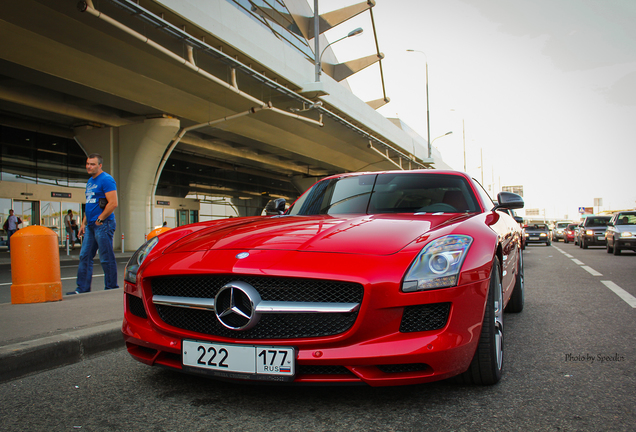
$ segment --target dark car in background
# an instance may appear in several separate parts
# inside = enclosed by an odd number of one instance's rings
[[[565,244],[566,243],[575,242],[575,238],[577,226],[577,224],[572,223],[567,225],[567,226],[564,230],[564,235],[563,239]]]
[[[551,244],[551,232],[547,224],[539,223],[541,224],[529,224],[524,227],[525,235],[525,244],[545,243],[549,247]]]
[[[585,249],[589,246],[606,246],[605,233],[607,225],[611,218],[611,216],[597,216],[595,215],[586,217],[584,221],[580,224],[579,239],[579,247]]]
[[[622,250],[631,250],[636,252],[636,211],[627,211],[614,214],[610,220],[605,235],[607,252],[618,256]]]

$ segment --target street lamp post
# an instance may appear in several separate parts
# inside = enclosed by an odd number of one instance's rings
[[[426,96],[427,114],[426,119],[427,117],[427,131],[428,153],[428,158],[431,158],[432,149],[430,137],[430,116],[429,101],[428,78],[428,68],[427,55],[422,51],[410,49],[406,49],[407,52],[418,52],[424,54],[425,58],[425,80]]]

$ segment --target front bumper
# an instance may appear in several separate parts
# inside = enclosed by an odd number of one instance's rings
[[[292,383],[367,384],[373,386],[381,386],[423,383],[447,378],[464,372],[470,364],[478,343],[489,280],[481,280],[456,287],[406,294],[399,292],[399,284],[381,283],[364,283],[364,295],[357,318],[351,327],[342,333],[329,336],[269,339],[250,339],[213,336],[167,324],[162,319],[148,292],[130,284],[125,284],[126,295],[123,331],[128,351],[134,358],[148,365],[158,365],[184,371],[182,360],[182,343],[184,339],[231,344],[263,346],[293,346],[296,350],[296,374]],[[413,312],[417,321],[423,307],[447,304],[444,320],[439,328],[427,330],[413,327]],[[188,372],[208,375],[208,371],[188,368]],[[208,319],[217,319],[213,311]]]
[[[550,242],[550,240],[548,236],[542,236],[538,234],[534,234],[530,233],[525,238],[526,243],[528,244],[532,244],[545,243]]]
[[[617,247],[620,249],[630,249],[636,251],[636,237],[633,237],[629,238],[621,238],[615,241],[615,247]]]
[[[604,246],[606,245],[606,241],[604,232],[596,232],[592,235],[584,234],[582,234],[581,238],[583,239],[585,244],[589,246]]]

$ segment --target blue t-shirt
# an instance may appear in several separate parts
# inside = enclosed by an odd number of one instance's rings
[[[91,177],[88,181],[86,187],[86,204],[85,213],[87,220],[87,224],[93,224],[103,211],[103,209],[99,207],[99,198],[105,198],[106,192],[110,192],[116,190],[116,183],[112,176],[105,172],[103,172],[95,178]],[[111,215],[106,218],[106,220],[115,220],[115,216],[112,212]]]

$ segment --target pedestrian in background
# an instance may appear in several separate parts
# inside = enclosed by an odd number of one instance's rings
[[[64,223],[66,228],[66,232],[68,237],[68,242],[69,240],[72,246],[71,249],[74,250],[75,246],[75,232],[73,229],[72,223],[73,219],[73,212],[70,208],[64,218]]]
[[[101,155],[94,153],[88,156],[86,163],[87,172],[90,176],[86,186],[86,204],[84,216],[78,232],[79,237],[84,236],[81,249],[79,266],[77,276],[77,289],[67,295],[90,292],[93,270],[93,260],[98,250],[101,264],[104,272],[105,290],[118,289],[117,268],[113,246],[113,238],[116,227],[114,211],[118,204],[116,183],[112,176],[102,170],[103,159]]]
[[[14,210],[10,208],[9,212],[9,216],[5,222],[3,227],[5,231],[6,231],[8,235],[7,242],[8,251],[10,252],[10,239],[13,234],[19,229],[18,225],[22,223],[22,220],[18,217],[14,215]]]

